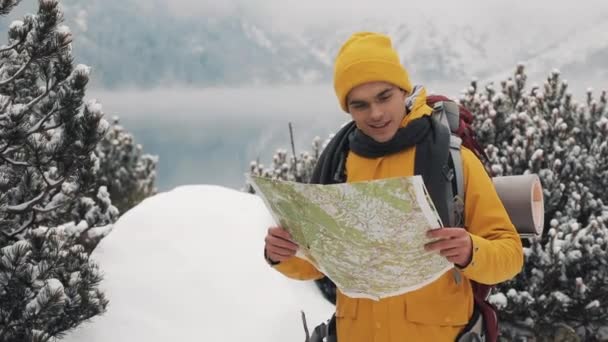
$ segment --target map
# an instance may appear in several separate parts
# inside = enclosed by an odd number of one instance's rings
[[[431,283],[454,266],[436,252],[426,252],[423,245],[432,241],[425,234],[430,229],[441,228],[442,224],[420,176],[392,178],[371,181],[325,185],[306,184],[251,176],[250,181],[258,195],[262,198],[278,225],[286,229],[300,248],[297,256],[306,259],[335,283],[342,293],[352,298],[368,298],[376,300],[409,292]]]

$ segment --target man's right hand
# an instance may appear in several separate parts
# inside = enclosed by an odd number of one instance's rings
[[[272,262],[281,262],[295,255],[299,247],[292,239],[288,231],[287,231],[281,227],[270,227],[265,238],[265,245],[266,255]]]

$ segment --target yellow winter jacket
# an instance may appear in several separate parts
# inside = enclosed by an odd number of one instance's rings
[[[336,308],[338,342],[358,342],[453,341],[473,313],[473,294],[469,279],[483,284],[496,284],[512,278],[521,270],[523,263],[523,253],[521,241],[494,189],[493,184],[477,157],[469,150],[462,148],[462,155],[465,185],[465,225],[472,238],[473,246],[472,260],[466,268],[460,269],[463,281],[456,283],[452,272],[447,272],[437,280],[421,289],[397,296],[382,299],[378,301],[347,297],[338,290]],[[364,158],[352,152],[348,153],[346,165],[347,182],[351,182],[414,175],[415,146],[399,153],[377,158]],[[293,257],[273,267],[288,277],[301,280],[319,279],[324,276],[311,264],[301,258]],[[431,113],[432,109],[426,105],[426,95],[423,90],[416,100],[410,112],[402,122],[402,128],[412,120]]]

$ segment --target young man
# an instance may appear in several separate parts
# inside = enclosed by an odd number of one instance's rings
[[[505,210],[482,164],[473,152],[462,147],[461,154],[463,164],[465,188],[464,212],[466,229],[461,227],[445,228],[430,232],[428,236],[441,239],[425,248],[438,252],[453,264],[461,276],[459,282],[452,272],[447,272],[436,281],[418,290],[377,301],[347,297],[338,290],[336,307],[337,337],[339,342],[374,341],[454,341],[471,317],[474,305],[470,280],[485,284],[496,284],[514,277],[523,266],[523,253],[520,239]],[[339,52],[335,64],[334,85],[337,98],[343,110],[351,115],[356,127],[349,137],[349,147],[344,165],[346,182],[352,182],[402,176],[412,176],[425,165],[429,168],[426,144],[432,136],[431,108],[426,105],[426,94],[424,88],[412,87],[407,73],[401,64],[389,38],[382,34],[363,32],[350,36]],[[282,227],[271,227],[266,237],[265,255],[276,270],[291,278],[303,280],[318,279],[325,276],[308,262],[294,256],[298,247]]]

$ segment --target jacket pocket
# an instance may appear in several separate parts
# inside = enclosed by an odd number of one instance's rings
[[[473,299],[471,287],[468,281],[459,285],[454,284],[449,276],[444,276],[433,283],[416,291],[407,294],[405,299],[404,312],[406,320],[420,324],[438,326],[463,326],[467,324],[473,311]]]

